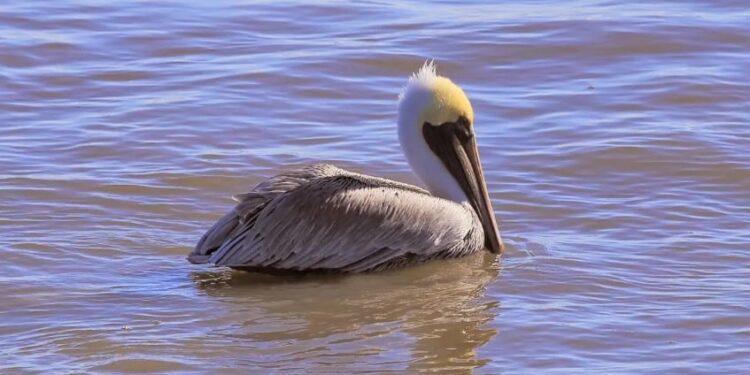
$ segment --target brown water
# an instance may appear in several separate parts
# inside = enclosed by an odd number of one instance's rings
[[[515,5],[374,3],[306,5],[281,2],[220,2],[202,6],[174,2],[12,1],[0,4],[0,166],[0,373],[328,373],[436,371],[446,373],[746,373],[750,367],[750,15],[746,1],[652,1],[640,6],[598,1],[533,1]],[[190,265],[183,259],[205,229],[233,205],[230,196],[285,168],[323,160],[368,173],[416,183],[396,144],[395,99],[406,77],[428,57],[467,91],[475,106],[478,137],[491,193],[509,250],[501,260],[488,256],[439,262],[405,270],[347,277],[271,277]]]

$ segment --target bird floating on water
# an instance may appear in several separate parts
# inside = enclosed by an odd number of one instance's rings
[[[239,203],[205,234],[188,257],[189,262],[261,271],[331,271],[352,273],[388,269],[440,258],[454,258],[478,252],[484,248],[494,253],[502,253],[503,246],[481,166],[473,128],[473,109],[463,90],[447,78],[437,75],[434,63],[428,62],[410,78],[399,98],[398,115],[398,133],[401,146],[411,167],[428,189],[387,179],[351,172],[329,164],[318,164],[285,172],[260,183],[251,191],[234,197]]]

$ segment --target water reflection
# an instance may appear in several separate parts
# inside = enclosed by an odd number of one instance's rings
[[[222,316],[218,328],[222,335],[241,344],[250,341],[263,347],[283,348],[285,355],[275,361],[302,361],[316,368],[331,365],[338,359],[351,362],[352,355],[387,359],[397,369],[407,369],[417,372],[441,369],[455,373],[469,373],[490,359],[478,357],[477,349],[489,341],[498,332],[484,324],[497,316],[499,301],[485,299],[485,288],[498,280],[500,266],[496,258],[487,253],[478,256],[455,260],[434,262],[414,268],[356,276],[318,275],[275,276],[225,270],[192,272],[190,276],[199,293],[210,298]]]

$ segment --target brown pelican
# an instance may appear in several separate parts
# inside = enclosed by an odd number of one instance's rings
[[[212,263],[218,266],[265,271],[321,271],[360,272],[386,269],[438,258],[451,258],[476,253],[483,248],[499,254],[503,246],[486,186],[473,130],[473,109],[463,90],[447,78],[436,75],[434,63],[426,63],[421,69],[410,77],[399,98],[398,127],[400,144],[412,169],[426,186],[427,190],[392,180],[355,173],[327,164],[318,164],[283,173],[260,183],[250,192],[236,196],[237,206],[218,221],[201,239],[187,259],[193,263]]]

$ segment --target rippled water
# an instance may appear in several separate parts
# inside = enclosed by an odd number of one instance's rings
[[[437,371],[447,373],[741,373],[750,368],[750,13],[745,2],[652,1],[644,5],[597,1],[531,1],[518,4],[365,2],[312,4],[222,1],[209,6],[174,2],[12,1],[0,4],[0,287],[0,373],[178,372],[183,373],[326,373]],[[234,204],[229,197],[286,168],[323,160],[368,173],[415,183],[396,142],[394,101],[406,77],[427,58],[437,59],[439,71],[463,86],[474,103],[478,136],[490,190],[509,250],[501,260],[487,255],[390,272],[344,277],[271,277],[190,265],[183,259],[205,229]]]

